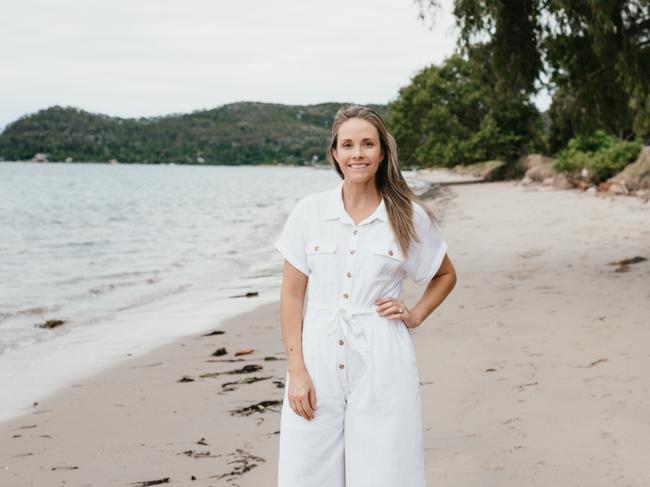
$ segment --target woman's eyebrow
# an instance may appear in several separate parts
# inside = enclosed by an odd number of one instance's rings
[[[362,141],[371,140],[369,141],[373,141],[376,139],[372,137],[366,137],[362,139]],[[341,139],[341,143],[342,142],[352,141],[352,139],[348,138],[344,138],[346,139]]]

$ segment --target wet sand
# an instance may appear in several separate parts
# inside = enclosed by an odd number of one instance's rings
[[[578,192],[500,182],[444,187],[433,204],[459,276],[457,288],[414,334],[421,378],[427,476],[429,486],[636,486],[650,483],[650,472],[643,442],[650,437],[650,260],[624,266],[607,264],[636,256],[650,258],[650,205],[630,197],[602,198]],[[125,362],[38,402],[28,414],[0,425],[0,486],[124,486],[128,485],[275,486],[279,417],[286,367],[279,330],[277,302],[255,308],[255,298],[250,298],[251,310],[219,326],[225,333],[211,336],[191,335]],[[408,282],[402,296],[412,304],[422,290]],[[235,351],[251,348],[254,352],[235,358]],[[222,346],[226,354],[212,356]]]

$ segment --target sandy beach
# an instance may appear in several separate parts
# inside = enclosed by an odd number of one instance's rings
[[[459,277],[455,291],[414,333],[421,380],[427,476],[430,487],[588,486],[599,487],[650,485],[650,466],[643,442],[650,437],[650,260],[621,266],[608,264],[638,256],[650,258],[650,204],[633,197],[598,197],[577,191],[507,182],[446,186],[430,204],[436,213]],[[134,486],[138,485],[275,486],[280,403],[282,399],[286,365],[280,336],[278,302],[257,307],[250,297],[251,311],[198,334],[187,336],[143,356],[133,358],[36,403],[30,413],[0,425],[0,486]],[[413,304],[421,289],[408,282],[402,296]],[[254,352],[236,357],[235,352],[253,348]],[[204,336],[217,328],[222,334]]]

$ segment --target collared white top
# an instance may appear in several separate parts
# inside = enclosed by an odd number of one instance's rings
[[[420,242],[412,241],[407,256],[403,254],[391,230],[383,198],[374,212],[356,225],[344,207],[342,193],[343,181],[334,188],[326,191],[314,193],[299,200],[287,219],[280,235],[274,246],[292,266],[308,276],[307,300],[310,306],[340,308],[372,307],[379,297],[399,297],[402,282],[407,276],[419,285],[423,285],[432,279],[437,272],[447,251],[447,246],[438,227],[419,204],[413,203],[413,222]]]

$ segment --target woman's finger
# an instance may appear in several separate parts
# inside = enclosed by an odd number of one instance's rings
[[[387,310],[388,309],[397,304],[397,301],[393,299],[390,300],[378,306],[378,310],[381,311]]]
[[[389,297],[384,297],[380,298],[375,301],[375,305],[380,306],[384,304],[388,303],[395,300],[397,298]]]
[[[295,413],[296,414],[302,416],[299,406],[299,402],[297,399],[293,399],[290,404],[291,404],[292,409]]]
[[[305,418],[309,420],[313,418],[313,411],[310,404],[308,395],[301,399],[301,403],[303,410],[306,414]]]
[[[386,315],[385,318],[391,320],[402,320],[401,315],[397,314],[393,314],[391,315]]]
[[[396,313],[400,313],[400,308],[403,312],[404,307],[402,303],[400,302],[395,301],[382,306],[379,311],[381,313],[387,313],[387,312],[392,314]]]
[[[312,387],[312,389],[310,389],[309,394],[310,404],[313,410],[316,410],[316,398],[315,391]]]
[[[297,415],[298,414],[308,420],[307,415],[303,408],[301,400],[296,400],[295,402]]]
[[[403,319],[408,318],[409,314],[408,310],[403,306],[399,306],[399,307],[393,309],[393,311],[387,315],[386,316],[387,318],[392,319]]]

